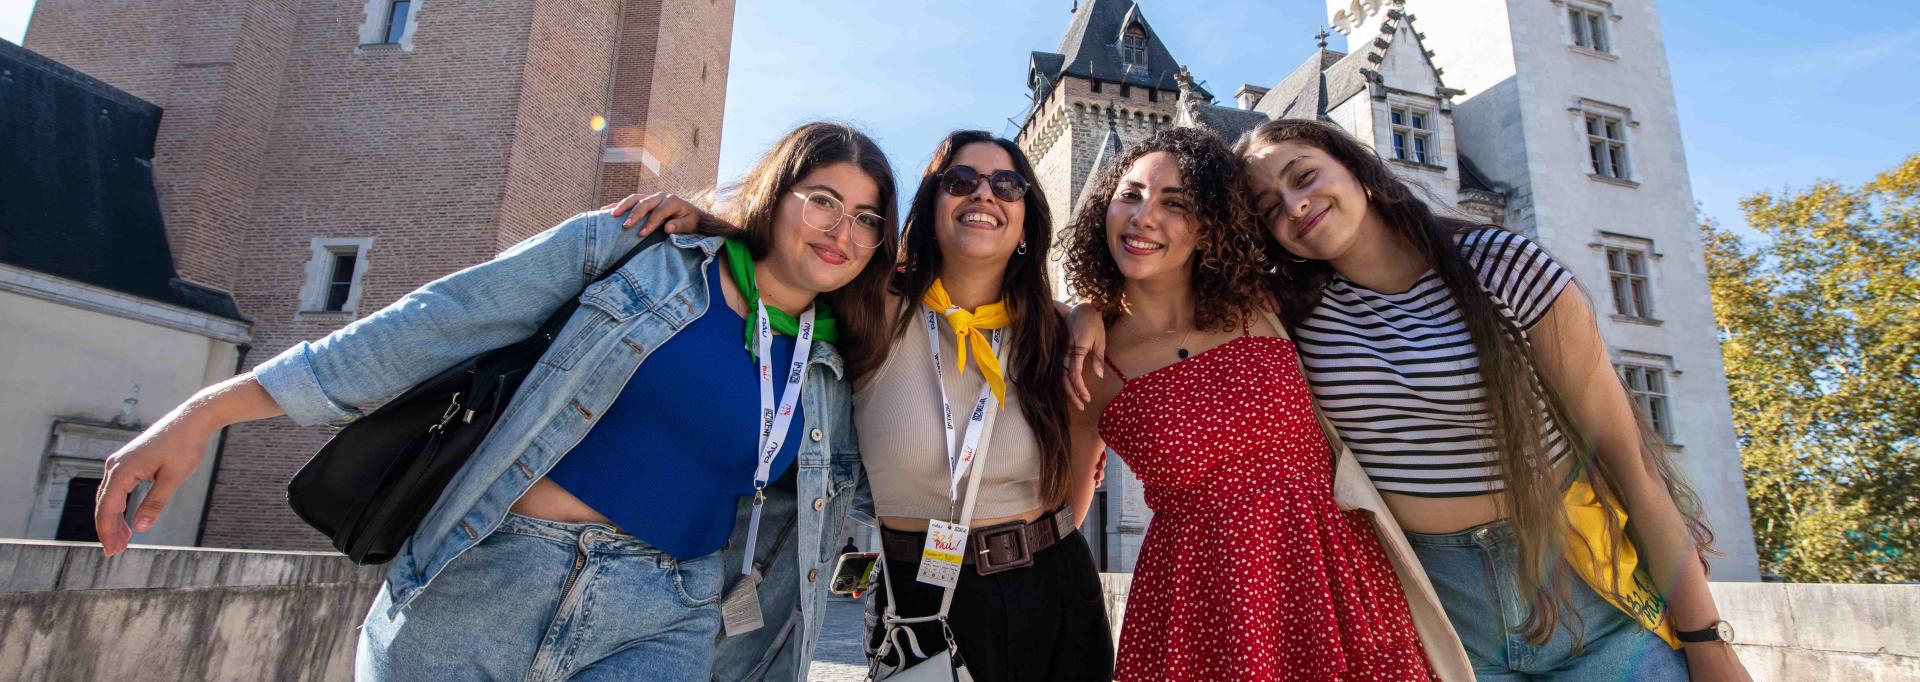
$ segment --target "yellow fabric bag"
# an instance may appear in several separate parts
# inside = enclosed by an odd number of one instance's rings
[[[1672,623],[1665,608],[1665,601],[1639,560],[1636,548],[1623,531],[1628,517],[1623,509],[1617,515],[1617,526],[1610,529],[1607,516],[1594,489],[1583,475],[1573,482],[1562,497],[1570,526],[1565,560],[1595,592],[1677,650],[1682,646],[1673,633]],[[1613,548],[1618,556],[1617,564],[1606,556],[1607,538],[1610,532],[1618,532],[1621,540]],[[1620,593],[1615,593],[1616,566],[1625,577],[1619,584]]]

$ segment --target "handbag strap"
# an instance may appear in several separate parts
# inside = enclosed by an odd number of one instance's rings
[[[1312,397],[1310,387],[1309,403],[1332,453],[1331,466],[1337,469],[1340,450],[1346,447],[1336,428],[1324,414],[1317,398]],[[1275,330],[1278,338],[1288,340],[1290,343],[1296,343],[1296,365],[1303,382],[1307,381],[1306,369],[1300,355],[1297,351],[1297,343],[1292,340],[1289,333],[1276,314],[1269,310],[1262,310],[1261,313]]]
[[[609,278],[623,267],[637,255],[652,246],[666,240],[668,236],[666,229],[658,229],[644,237],[616,261],[604,270],[593,280],[582,286],[582,295],[585,289]],[[543,322],[537,333],[550,339],[556,337],[570,319],[580,304],[578,293],[567,301]]]

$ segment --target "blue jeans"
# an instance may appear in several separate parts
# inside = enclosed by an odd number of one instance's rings
[[[500,527],[451,563],[406,608],[389,617],[390,591],[383,586],[363,625],[356,659],[356,678],[363,680],[706,680],[721,619],[718,605],[724,576],[719,553],[681,561],[607,525],[562,523],[509,514]]]
[[[1511,527],[1502,520],[1455,533],[1440,535],[1406,533],[1464,646],[1478,678],[1483,681],[1556,680],[1687,680],[1685,657],[1595,592],[1562,562],[1555,570],[1564,571],[1571,588],[1569,609],[1561,613],[1558,626],[1545,644],[1534,645],[1518,632],[1529,611],[1531,595],[1521,592],[1518,574],[1518,544]],[[1575,628],[1580,628],[1582,647],[1578,656],[1574,652]]]

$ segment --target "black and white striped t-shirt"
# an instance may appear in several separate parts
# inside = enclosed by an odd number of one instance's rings
[[[1376,293],[1338,276],[1324,286],[1322,301],[1293,334],[1315,396],[1378,490],[1424,497],[1478,496],[1501,490],[1500,467],[1492,442],[1484,436],[1490,426],[1478,358],[1457,305],[1435,272],[1429,271],[1405,293]],[[1524,330],[1531,331],[1572,277],[1538,245],[1518,234],[1491,228],[1464,233],[1455,240],[1498,307]],[[1547,451],[1555,464],[1568,453],[1566,437],[1548,424]]]

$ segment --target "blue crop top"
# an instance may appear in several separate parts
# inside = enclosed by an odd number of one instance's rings
[[[724,303],[716,258],[705,270],[711,301],[705,313],[648,355],[590,432],[549,473],[549,478],[627,532],[676,558],[689,559],[720,551],[731,534],[739,498],[751,495],[760,423],[757,366],[742,344],[743,318]],[[787,440],[771,465],[769,486],[793,463],[804,416],[797,401]],[[783,368],[792,361],[793,338],[776,334],[772,344],[776,402],[785,388]]]

